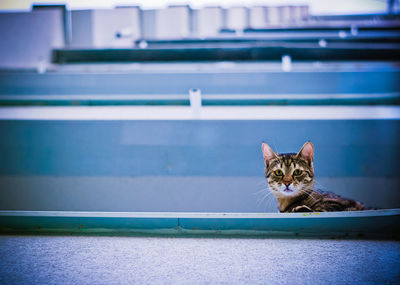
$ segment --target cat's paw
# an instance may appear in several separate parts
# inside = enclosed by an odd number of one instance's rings
[[[309,207],[305,205],[300,205],[302,206],[298,206],[292,209],[292,212],[313,212],[313,210]]]

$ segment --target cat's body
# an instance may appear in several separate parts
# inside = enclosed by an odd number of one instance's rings
[[[314,189],[314,180],[313,157],[314,150],[311,142],[307,142],[298,153],[276,154],[267,144],[263,143],[262,148],[265,164],[265,176],[268,182],[269,188],[277,199],[280,212],[315,212],[342,211],[356,211],[369,209],[359,202],[349,199],[344,198],[334,193]]]
[[[280,212],[315,212],[338,211],[353,211],[366,210],[367,208],[359,202],[350,199],[344,198],[334,193],[325,191],[317,190],[314,189],[305,194],[298,196],[293,199],[278,199],[279,208]]]

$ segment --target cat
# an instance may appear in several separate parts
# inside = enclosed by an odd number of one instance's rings
[[[314,145],[310,142],[306,142],[298,153],[290,153],[276,154],[264,141],[262,144],[262,151],[265,163],[265,176],[268,182],[269,188],[276,198],[278,202],[278,207],[280,212],[318,212],[341,211],[355,211],[372,209],[365,206],[359,202],[350,199],[344,198],[334,193],[314,189],[314,184],[315,178],[313,165],[314,151]]]

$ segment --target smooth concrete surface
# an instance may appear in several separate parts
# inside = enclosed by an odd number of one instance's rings
[[[398,284],[400,279],[400,243],[395,241],[341,240],[286,239],[270,239],[202,238],[136,237],[40,236],[0,236],[0,284]]]

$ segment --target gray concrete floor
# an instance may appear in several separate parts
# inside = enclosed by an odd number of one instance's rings
[[[0,284],[400,284],[400,242],[392,241],[291,239],[221,238],[142,237],[50,236],[0,236]]]

